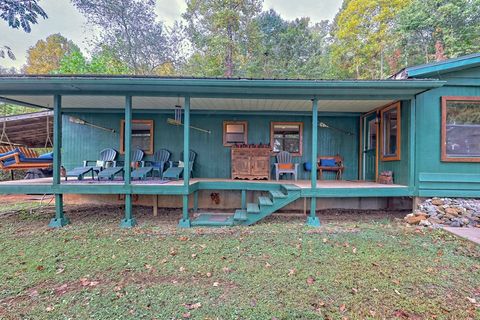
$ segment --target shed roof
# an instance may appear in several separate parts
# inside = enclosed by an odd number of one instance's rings
[[[134,109],[168,109],[177,104],[178,97],[188,96],[192,98],[192,109],[207,110],[290,110],[311,110],[310,100],[314,98],[322,100],[319,105],[320,110],[335,111],[366,112],[391,101],[411,98],[417,94],[430,89],[442,86],[445,82],[433,79],[377,80],[310,80],[223,78],[193,78],[138,76],[100,76],[96,75],[60,76],[43,76],[9,75],[11,76],[0,76],[0,99],[48,108],[52,106],[52,94],[63,94],[63,108],[89,108],[96,109],[123,108],[124,102],[122,96],[129,95],[134,96]]]
[[[5,124],[6,133],[11,143],[23,145],[34,148],[42,148],[46,146],[47,137],[49,137],[52,142],[53,124],[53,111],[44,111],[25,114],[0,117],[0,130],[2,130]],[[0,144],[5,144],[9,141],[0,141]],[[49,143],[47,147],[51,147]]]
[[[413,78],[438,77],[442,74],[466,69],[475,67],[480,66],[480,53],[471,54],[459,57],[431,63],[414,66],[405,68],[390,77],[392,79],[402,80],[409,79]]]

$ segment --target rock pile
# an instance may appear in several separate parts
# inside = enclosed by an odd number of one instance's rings
[[[434,198],[423,201],[414,212],[407,215],[404,219],[407,223],[428,227],[439,227],[443,226],[460,227],[480,227],[480,199],[442,198]]]

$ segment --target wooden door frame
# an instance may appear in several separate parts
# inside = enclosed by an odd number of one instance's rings
[[[367,127],[366,118],[375,113],[376,124],[375,128],[376,132],[375,159],[375,182],[379,181],[378,180],[378,176],[379,154],[379,120],[378,122],[379,113],[377,109],[370,112],[364,114],[360,116],[360,120],[359,151],[359,174],[358,176],[359,180],[365,180],[364,160],[365,158],[364,147],[366,143],[366,137]]]

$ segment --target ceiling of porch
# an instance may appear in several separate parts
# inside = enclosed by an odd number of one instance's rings
[[[310,111],[313,103],[309,100],[262,99],[215,98],[191,98],[191,110],[206,110],[247,111],[297,111]],[[67,109],[96,109],[96,111],[118,109],[123,109],[125,104],[125,98],[121,96],[77,95],[66,95],[62,97],[62,108]],[[366,112],[387,104],[393,102],[393,98],[389,100],[383,99],[381,100],[319,100],[319,111],[328,112]],[[157,109],[164,110],[173,109],[175,105],[179,105],[183,106],[184,101],[183,98],[171,97],[133,96],[133,109],[153,110]],[[2,97],[16,101],[20,104],[29,104],[49,108],[53,106],[53,96],[23,95],[4,95]]]

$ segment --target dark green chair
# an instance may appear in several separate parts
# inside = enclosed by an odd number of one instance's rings
[[[163,177],[164,179],[173,180],[179,180],[180,178],[184,173],[183,161],[170,161],[170,168],[169,168],[164,172]],[[193,179],[193,172],[194,164],[197,154],[193,150],[189,150],[189,174]],[[183,151],[181,154],[181,159],[183,159]]]
[[[107,168],[116,166],[116,162],[115,159],[117,155],[117,151],[110,148],[108,148],[101,151],[100,155],[98,160],[83,160],[83,167],[77,167],[73,169],[66,172],[65,179],[66,181],[70,177],[75,177],[79,180],[83,179],[85,175],[91,173],[92,175],[92,179],[94,179],[96,173],[98,175],[101,171]]]

